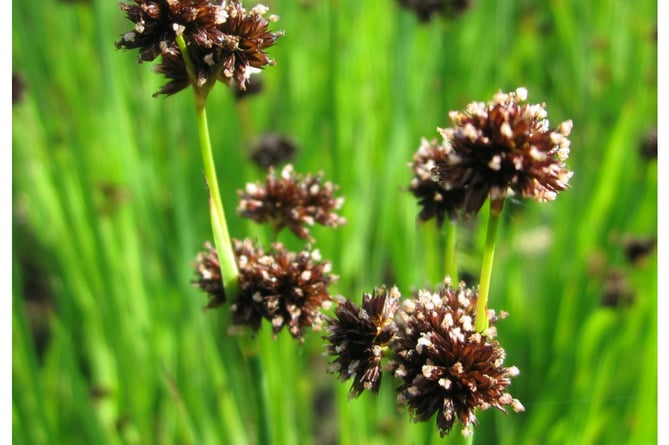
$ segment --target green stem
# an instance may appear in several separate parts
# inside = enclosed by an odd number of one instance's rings
[[[448,224],[446,231],[445,260],[445,271],[446,275],[450,276],[453,286],[457,286],[458,282],[458,276],[456,258],[456,237],[457,227],[456,222],[452,221]]]
[[[257,345],[247,339],[242,339],[241,345],[245,356],[249,364],[251,375],[251,380],[254,384],[254,393],[257,411],[258,435],[257,443],[260,445],[270,445],[272,441],[268,389],[262,362]]]
[[[502,206],[492,200],[491,202],[485,246],[483,256],[478,299],[475,327],[478,332],[482,332],[489,328],[489,322],[487,314],[488,298],[492,272],[497,228],[501,213]]]
[[[199,87],[196,82],[194,66],[190,57],[187,46],[181,34],[177,34],[176,39],[182,54],[192,84],[195,97],[196,119],[203,161],[205,178],[209,192],[211,221],[214,240],[220,263],[222,280],[227,299],[234,299],[238,292],[239,283],[238,278],[239,274],[226,220],[223,203],[220,194],[208,127],[206,111],[206,97],[212,85],[206,84]]]

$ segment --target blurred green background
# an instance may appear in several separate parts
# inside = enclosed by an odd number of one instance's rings
[[[521,369],[510,390],[527,407],[525,413],[480,412],[474,444],[651,444],[657,442],[657,163],[642,147],[657,126],[657,2],[479,0],[455,20],[438,17],[424,24],[393,0],[276,0],[264,2],[282,19],[273,27],[287,32],[269,52],[278,64],[263,71],[264,93],[238,103],[225,85],[216,86],[207,102],[211,135],[232,237],[269,241],[269,232],[236,216],[237,190],[266,174],[248,159],[253,140],[269,131],[287,136],[299,146],[294,168],[301,173],[321,171],[338,186],[348,224],[340,229],[313,228],[316,244],[341,279],[332,291],[357,301],[375,286],[397,284],[403,294],[442,281],[443,236],[432,224],[416,225],[417,203],[406,190],[412,175],[408,165],[422,137],[437,138],[436,128],[449,126],[448,112],[525,85],[531,103],[546,103],[552,126],[572,118],[571,188],[551,203],[508,202],[499,234],[489,305],[511,315],[498,323],[499,339],[507,351],[507,364]],[[12,45],[15,102],[12,108],[12,434],[16,444],[256,444],[257,410],[252,401],[260,382],[252,381],[237,339],[227,334],[227,308],[204,312],[206,296],[191,287],[193,258],[211,236],[191,91],[156,100],[150,96],[165,82],[146,64],[137,64],[137,53],[116,50],[113,43],[132,26],[113,0],[13,2]],[[458,427],[441,440],[434,423],[416,424],[395,405],[392,379],[386,379],[379,394],[347,400],[348,384],[327,373],[320,332],[309,332],[300,346],[285,332],[273,341],[266,325],[255,339],[265,367],[271,407],[273,444],[399,444],[462,443]],[[480,265],[486,213],[458,230],[458,259],[462,275],[475,285]],[[650,252],[630,259],[630,245],[645,242]],[[303,246],[287,232],[278,238],[294,250]]]

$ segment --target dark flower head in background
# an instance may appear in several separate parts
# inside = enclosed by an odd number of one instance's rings
[[[219,80],[229,85],[235,83],[239,89],[245,89],[250,75],[267,65],[275,64],[264,52],[284,33],[268,31],[269,22],[277,20],[277,16],[264,17],[269,9],[262,5],[256,5],[247,13],[240,3],[235,1],[224,1],[221,5],[205,0],[136,0],[132,6],[121,2],[120,6],[135,25],[134,29],[124,34],[116,44],[117,48],[132,49],[138,48],[140,52],[139,61],[152,61],[161,56],[161,62],[156,66],[156,71],[163,74],[170,80],[157,94],[171,95],[187,87],[191,82],[176,39],[177,33],[183,36],[194,70],[193,81],[198,88]]]
[[[444,147],[433,140],[429,141],[423,137],[420,147],[414,156],[414,161],[409,164],[413,171],[414,175],[408,190],[416,197],[421,208],[418,219],[421,223],[435,217],[438,228],[443,225],[446,215],[451,220],[457,220],[458,211],[462,209],[464,198],[464,189],[452,189],[448,190],[435,179],[433,172],[437,162],[444,162],[447,156]]]
[[[477,102],[469,104],[464,112],[453,111],[449,114],[454,127],[439,130],[444,139],[443,143],[446,156],[438,161],[434,171],[436,180],[447,190],[464,190],[463,212],[467,215],[476,214],[489,196],[495,211],[501,211],[505,196],[516,195],[541,202],[554,200],[559,192],[567,189],[572,173],[564,163],[569,153],[570,142],[568,138],[572,128],[572,121],[566,120],[553,129],[549,126],[545,104],[526,104],[527,92],[526,88],[518,88],[515,92],[507,93],[498,92],[488,104]]]
[[[350,397],[358,397],[365,389],[377,393],[381,382],[382,375],[381,362],[384,350],[397,331],[394,319],[399,303],[400,294],[396,287],[389,289],[383,288],[376,290],[372,295],[365,292],[361,308],[343,297],[337,297],[338,305],[332,318],[326,317],[328,335],[322,338],[330,344],[326,344],[326,354],[336,358],[330,365],[328,371],[333,373],[338,372],[341,380],[354,379],[349,393]]]
[[[267,133],[259,137],[254,146],[251,158],[257,166],[263,169],[268,169],[293,160],[298,150],[296,144],[289,138],[279,134],[273,133]]]
[[[315,176],[309,174],[304,178],[293,171],[292,165],[288,164],[282,170],[280,176],[276,176],[274,169],[270,169],[264,184],[258,183],[248,183],[244,191],[239,191],[240,202],[237,210],[239,215],[253,220],[260,223],[270,223],[277,233],[285,227],[289,228],[299,238],[313,241],[306,226],[312,226],[315,222],[325,226],[336,227],[345,223],[345,219],[333,212],[340,208],[343,203],[343,198],[334,198],[334,192],[336,188],[331,182],[323,182],[323,175],[320,173]]]
[[[469,8],[472,4],[472,0],[400,0],[400,4],[404,9],[414,10],[418,18],[422,22],[429,22],[435,15],[440,14],[447,17],[454,17],[460,14]]]
[[[399,329],[395,339],[389,344],[393,352],[393,366],[395,376],[404,382],[398,388],[397,405],[408,407],[415,421],[428,421],[436,412],[436,422],[441,436],[449,433],[458,418],[463,426],[463,434],[468,435],[477,421],[474,410],[494,407],[506,412],[505,406],[510,405],[515,412],[524,410],[523,405],[506,391],[512,380],[519,372],[515,367],[504,368],[505,351],[494,338],[496,334],[495,324],[497,317],[494,311],[488,310],[490,326],[484,333],[476,332],[475,324],[477,292],[461,285],[456,289],[446,284],[435,292],[420,290],[416,298],[404,301],[395,319]]]
[[[294,338],[302,342],[303,330],[308,327],[319,331],[324,320],[320,310],[329,308],[332,299],[327,288],[339,278],[331,273],[331,263],[321,261],[320,251],[307,249],[296,253],[287,251],[280,243],[274,243],[267,253],[248,239],[241,242],[235,240],[235,252],[240,272],[239,281],[240,289],[238,298],[231,307],[233,325],[237,327],[250,327],[255,333],[259,330],[262,319],[268,320],[271,324],[274,335],[278,334],[285,325]]]

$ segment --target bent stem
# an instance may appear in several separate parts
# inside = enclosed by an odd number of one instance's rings
[[[238,279],[239,274],[226,220],[223,203],[220,194],[208,127],[206,111],[206,97],[212,85],[208,84],[198,86],[195,76],[194,67],[185,42],[181,34],[177,33],[176,39],[182,54],[191,82],[195,96],[196,119],[204,168],[205,179],[209,193],[210,211],[213,236],[220,263],[222,281],[227,299],[233,299],[237,296],[239,286]]]
[[[481,270],[479,292],[477,302],[477,307],[475,327],[478,332],[482,332],[489,328],[489,322],[487,314],[488,298],[492,272],[493,263],[497,229],[502,209],[502,205],[491,200],[490,210],[484,251]]]

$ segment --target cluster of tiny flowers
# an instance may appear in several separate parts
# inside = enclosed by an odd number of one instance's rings
[[[248,240],[234,242],[234,250],[239,269],[239,296],[231,306],[233,326],[238,327],[250,327],[254,333],[259,330],[263,318],[271,322],[273,334],[278,334],[285,326],[294,338],[301,342],[305,326],[319,331],[323,322],[321,310],[329,308],[332,300],[327,288],[339,278],[331,273],[330,262],[322,261],[318,250],[303,250],[296,253],[287,251],[280,243],[273,244],[267,253]],[[216,250],[207,242],[206,250],[197,256],[194,266],[198,279],[193,282],[194,286],[210,294],[209,308],[220,306],[225,302],[225,294],[221,283],[220,268]]]
[[[427,22],[431,20],[434,15],[441,14],[447,17],[455,17],[471,7],[472,0],[400,0],[400,5],[406,9],[413,10],[421,22]]]
[[[415,421],[427,421],[436,413],[436,421],[441,437],[450,432],[457,418],[463,426],[463,434],[470,434],[476,422],[475,409],[485,410],[494,407],[506,412],[504,405],[510,405],[515,412],[523,411],[524,407],[506,391],[512,380],[519,372],[516,367],[503,367],[505,351],[494,338],[497,332],[493,325],[497,318],[493,310],[488,312],[490,327],[483,333],[475,331],[475,318],[477,293],[461,284],[457,290],[449,286],[442,287],[436,292],[420,291],[415,299],[405,301],[398,313],[397,322],[399,331],[392,343],[394,375],[404,382],[398,389],[397,405],[408,407]]]
[[[343,203],[343,198],[334,198],[335,186],[330,182],[323,182],[322,173],[315,176],[309,174],[304,178],[293,171],[292,165],[288,164],[281,170],[280,177],[276,175],[274,169],[270,169],[265,184],[257,183],[248,183],[243,191],[239,191],[240,202],[237,210],[239,215],[253,220],[260,223],[269,223],[277,233],[285,227],[292,231],[298,238],[313,240],[306,226],[311,226],[316,222],[325,226],[336,227],[346,222],[344,218],[334,213]]]
[[[156,70],[170,80],[157,94],[171,95],[187,87],[193,82],[199,87],[218,80],[228,84],[235,82],[240,89],[245,89],[250,75],[267,65],[275,64],[264,51],[275,43],[282,33],[268,31],[269,22],[279,19],[272,15],[265,17],[269,9],[263,5],[257,5],[247,12],[238,1],[224,1],[218,4],[208,0],[134,0],[134,4],[120,3],[121,9],[125,11],[128,19],[135,24],[134,29],[123,34],[116,44],[117,48],[139,49],[139,62],[153,61],[161,55],[161,62],[156,66]],[[179,34],[183,36],[194,70],[194,79],[191,79],[176,39]]]
[[[297,145],[289,138],[276,133],[267,133],[260,136],[254,145],[254,147],[251,158],[256,165],[263,169],[268,169],[293,160],[298,150]]]
[[[569,180],[573,174],[564,163],[569,153],[570,141],[568,137],[572,128],[572,120],[563,121],[556,129],[550,129],[545,104],[526,104],[527,92],[526,88],[518,88],[515,92],[507,93],[500,92],[487,104],[475,102],[468,105],[465,112],[452,111],[450,115],[453,127],[438,130],[443,137],[443,145],[428,150],[421,147],[413,165],[416,176],[412,190],[423,206],[421,218],[434,214],[437,218],[444,213],[457,214],[463,218],[477,213],[489,197],[496,211],[500,211],[505,197],[513,195],[533,199],[540,202],[554,200],[559,192],[567,189]],[[448,191],[447,204],[443,204],[443,191]],[[428,176],[427,168],[433,175]]]
[[[476,423],[475,410],[494,407],[506,412],[505,406],[510,405],[515,412],[524,410],[523,405],[506,391],[512,380],[519,372],[515,367],[504,367],[505,351],[494,338],[497,334],[494,325],[498,318],[494,311],[488,310],[490,327],[484,332],[476,332],[475,325],[477,292],[461,284],[457,289],[447,284],[435,291],[420,290],[415,298],[404,300],[399,307],[400,294],[395,287],[389,291],[384,288],[373,295],[364,294],[362,308],[343,298],[339,298],[334,318],[327,318],[326,354],[335,358],[330,365],[330,372],[338,372],[341,380],[353,379],[350,396],[356,397],[365,389],[377,392],[381,381],[382,369],[381,361],[385,354],[390,357],[389,368],[402,383],[398,388],[397,404],[408,407],[415,421],[428,421],[434,414],[441,436],[449,433],[458,418],[463,426],[463,434],[469,434]]]
[[[420,147],[414,155],[414,161],[409,164],[413,171],[414,177],[410,184],[409,191],[416,197],[421,208],[418,218],[422,223],[435,217],[438,227],[442,226],[447,215],[451,220],[456,220],[464,200],[464,191],[460,189],[447,189],[434,179],[433,171],[438,161],[445,161],[447,157],[446,151],[442,145],[433,140],[429,141],[423,137]]]
[[[353,379],[349,396],[357,398],[365,389],[378,393],[382,376],[381,361],[383,357],[383,350],[398,331],[393,318],[399,306],[400,293],[395,286],[389,290],[384,287],[371,294],[365,292],[361,308],[351,301],[340,296],[336,298],[338,305],[332,318],[326,318],[328,336],[322,337],[330,344],[326,344],[326,354],[336,357],[327,370],[332,373],[338,372],[341,380]]]

